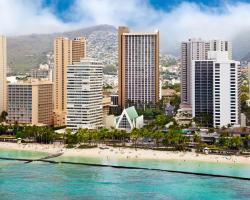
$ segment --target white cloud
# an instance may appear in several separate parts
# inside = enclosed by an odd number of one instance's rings
[[[76,0],[75,4],[67,14],[67,17],[72,19],[73,22],[63,22],[54,15],[51,9],[41,7],[41,0],[0,0],[0,33],[11,35],[35,33],[43,33],[58,32],[100,24],[109,24],[117,26],[122,25],[130,25],[132,29],[140,31],[152,31],[156,29],[160,29],[161,41],[161,46],[163,50],[172,50],[176,47],[176,43],[191,37],[230,39],[239,33],[250,29],[250,3],[236,3],[232,4],[226,3],[219,8],[210,8],[191,3],[185,2],[179,5],[168,12],[163,10],[160,11],[155,9],[145,0]]]
[[[64,23],[58,19],[52,14],[51,10],[42,8],[40,1],[24,0],[0,0],[0,33],[8,35],[15,35],[35,33],[47,33],[60,31],[69,29],[70,27],[69,25]]]

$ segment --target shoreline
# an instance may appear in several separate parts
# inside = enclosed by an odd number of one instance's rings
[[[95,158],[111,160],[146,160],[159,160],[157,161],[165,160],[163,161],[172,160],[186,162],[193,161],[214,163],[237,164],[245,164],[250,165],[250,157],[239,156],[231,155],[223,155],[199,154],[192,152],[186,152],[164,151],[159,151],[148,149],[134,149],[123,147],[108,147],[108,149],[93,148],[87,149],[68,149],[63,146],[65,145],[57,144],[21,144],[4,142],[0,142],[0,149],[7,150],[22,150],[52,154],[60,152],[65,153],[60,157],[72,157]]]

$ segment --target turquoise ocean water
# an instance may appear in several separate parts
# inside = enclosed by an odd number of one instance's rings
[[[54,199],[58,200],[85,199],[172,199],[176,200],[189,199],[219,200],[240,199],[250,199],[250,181],[246,181],[222,178],[196,176],[192,175],[176,174],[164,172],[139,170],[123,169],[105,168],[64,164],[52,164],[39,162],[35,162],[28,164],[23,164],[23,162],[11,161],[0,161],[0,200],[19,200]],[[194,162],[163,161],[149,160],[113,160],[89,158],[74,158],[60,157],[53,160],[60,160],[76,162],[98,163],[119,165],[151,167],[163,169],[169,169],[230,175],[237,176],[250,177],[250,165],[235,165],[210,163]],[[41,157],[47,154],[25,151],[14,151],[0,150],[0,157],[37,158]]]

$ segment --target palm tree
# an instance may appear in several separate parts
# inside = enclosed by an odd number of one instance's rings
[[[80,128],[79,130],[78,128],[77,135],[77,143],[83,143],[81,142],[85,143],[90,142],[90,136],[89,131],[88,129],[84,129]]]
[[[157,146],[158,148],[159,144],[159,141],[164,138],[164,134],[159,130],[157,130],[153,132],[153,139],[154,139]]]
[[[6,111],[2,111],[1,115],[0,116],[0,122],[5,122],[7,118],[8,114]]]
[[[193,139],[194,142],[199,143],[201,142],[201,139],[199,135],[198,134],[194,134]]]
[[[249,145],[248,145],[250,141],[250,135],[246,136],[245,136],[243,140],[244,147],[247,149],[249,148]]]
[[[63,137],[64,145],[66,143],[66,139],[67,137],[65,136],[70,135],[72,135],[72,130],[68,128],[67,127],[63,135]]]
[[[237,137],[232,137],[230,140],[230,147],[233,149],[238,149],[243,146],[243,142],[241,137],[239,136],[235,136]]]
[[[137,141],[140,136],[140,132],[139,129],[135,128],[131,131],[130,135],[131,141],[132,139],[133,145],[136,147],[134,148],[138,147],[135,145],[137,145]]]

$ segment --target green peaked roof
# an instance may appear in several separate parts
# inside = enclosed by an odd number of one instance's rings
[[[138,117],[138,114],[134,106],[130,107],[129,107],[125,109],[130,119],[131,120],[132,120]]]

